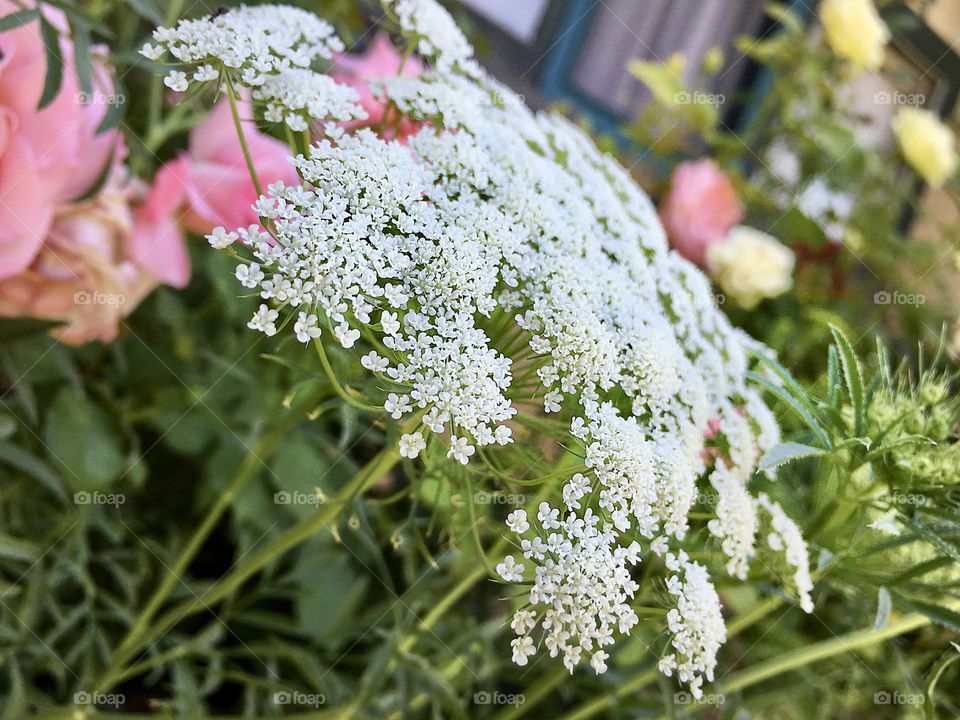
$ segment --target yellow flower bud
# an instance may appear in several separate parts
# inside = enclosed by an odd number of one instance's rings
[[[830,47],[837,55],[846,60],[857,69],[876,70],[882,66],[884,58],[884,48],[890,37],[890,32],[878,14],[872,0],[824,0],[821,5],[820,16]]]
[[[906,161],[933,187],[940,187],[957,170],[958,158],[955,149],[955,138],[953,132],[931,111],[907,106],[900,108],[892,123],[892,127]]]

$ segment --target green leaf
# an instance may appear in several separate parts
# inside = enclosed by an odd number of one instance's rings
[[[152,0],[126,0],[128,5],[136,11],[139,15],[156,25],[164,25],[164,18]]]
[[[0,442],[0,462],[5,463],[29,475],[41,483],[59,497],[65,499],[67,495],[61,478],[48,464],[30,454],[21,448],[10,443]]]
[[[905,516],[901,516],[901,520],[925,540],[952,558],[957,562],[960,562],[960,550],[954,545],[938,535],[931,527],[922,522],[914,520]]]
[[[341,644],[350,630],[350,619],[354,614],[369,582],[369,577],[357,575],[349,558],[341,549],[328,549],[305,545],[300,553],[292,574],[297,581],[297,593],[295,603],[295,613],[300,630],[312,638],[316,638],[329,647]]]
[[[34,562],[43,554],[39,546],[27,540],[3,534],[0,534],[0,557],[15,560],[27,562]]]
[[[889,352],[881,336],[877,335],[876,339],[877,361],[880,376],[883,380],[885,387],[893,387],[893,378],[890,365]]]
[[[77,26],[81,26],[89,32],[93,31],[105,38],[110,39],[115,37],[113,32],[106,26],[98,22],[67,2],[60,0],[43,0],[43,4],[54,6],[61,10],[68,16],[71,25],[76,33]]]
[[[840,383],[839,368],[836,349],[833,345],[828,348],[827,398],[828,403],[831,407],[835,408],[839,407],[840,401],[840,393],[842,389]]]
[[[936,624],[955,630],[960,631],[960,613],[948,608],[928,602],[903,598],[902,603],[907,607],[928,617]]]
[[[832,444],[826,431],[807,407],[784,388],[776,385],[767,378],[751,371],[746,376],[751,380],[761,385],[796,412],[815,435],[824,447],[832,450]]]
[[[62,324],[56,321],[41,320],[32,318],[0,318],[0,342],[11,342],[36,335],[42,334]]]
[[[48,411],[44,434],[44,441],[53,461],[63,469],[72,489],[89,491],[102,489],[119,475],[125,466],[120,437],[106,413],[81,393],[71,387],[65,387],[55,397]]]
[[[117,126],[123,118],[126,101],[126,89],[121,80],[119,75],[115,74],[113,96],[112,101],[107,104],[107,111],[95,131],[95,135],[99,135]]]
[[[769,470],[802,458],[823,455],[828,452],[824,449],[794,442],[786,442],[776,445],[764,454],[759,463],[759,469],[763,471]]]
[[[930,671],[930,676],[926,686],[924,701],[925,712],[927,720],[936,720],[937,716],[935,696],[935,689],[944,671],[954,662],[960,659],[960,646],[956,643],[950,643],[958,653],[944,658]]]
[[[810,396],[808,390],[801,386],[799,382],[795,379],[791,372],[776,359],[762,354],[755,355],[759,362],[769,368],[782,382],[785,389],[796,398],[796,399],[810,414],[815,416],[818,414],[818,410]]]
[[[62,84],[63,62],[60,48],[58,31],[44,16],[40,14],[40,26],[41,36],[43,40],[46,58],[46,74],[42,93],[38,105],[38,110],[42,110],[54,101],[60,90]]]
[[[17,28],[38,18],[40,14],[39,8],[31,8],[16,11],[0,18],[0,33]]]
[[[89,30],[81,24],[75,24],[73,28],[74,58],[78,80],[82,93],[89,97],[93,91],[92,77],[93,73],[92,60],[90,54],[90,37]]]
[[[862,367],[849,341],[842,331],[837,326],[831,326],[831,331],[834,337],[855,417],[855,431],[856,435],[863,435],[866,417]]]

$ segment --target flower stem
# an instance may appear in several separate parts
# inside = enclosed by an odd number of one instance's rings
[[[727,679],[716,686],[719,692],[731,693],[741,690],[764,680],[801,667],[817,661],[863,648],[920,628],[931,623],[930,617],[919,613],[910,613],[880,629],[869,628],[851,632],[800,648],[731,675]],[[960,608],[960,603],[952,603],[952,609]]]
[[[327,391],[323,390],[311,393],[301,401],[296,403],[284,417],[258,439],[248,451],[230,482],[219,496],[176,559],[117,648],[103,677],[114,675],[119,670],[118,666],[130,658],[157,612],[173,590],[211,532],[237,495],[263,463],[263,457],[271,453],[310,409],[324,398]]]
[[[316,349],[320,360],[328,379],[336,392],[343,400],[353,407],[368,412],[381,412],[382,408],[366,404],[358,400],[350,394],[346,388],[341,385],[327,357],[321,338],[314,338],[314,345]]]
[[[395,465],[400,456],[396,445],[383,450],[372,459],[329,501],[315,513],[301,520],[258,551],[250,554],[229,573],[198,597],[183,601],[162,615],[146,629],[139,631],[136,637],[125,643],[126,650],[124,654],[115,658],[109,670],[96,685],[95,692],[103,692],[111,687],[123,673],[116,666],[130,658],[133,653],[148,646],[188,616],[204,610],[209,610],[215,604],[235,593],[249,578],[288,551],[308,539],[317,532],[328,526],[355,497],[363,492]]]
[[[264,193],[255,168],[242,126],[237,105],[237,95],[228,75],[226,79],[227,94],[236,131],[247,166],[249,172],[258,196],[262,196]]]

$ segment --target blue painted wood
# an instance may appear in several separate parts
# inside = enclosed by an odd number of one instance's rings
[[[594,16],[600,5],[600,0],[569,0],[558,30],[557,37],[547,52],[540,77],[539,88],[544,95],[553,100],[569,102],[586,117],[597,130],[612,135],[621,145],[629,142],[621,131],[623,119],[592,98],[587,96],[572,85],[571,80],[572,73]],[[752,88],[745,88],[750,98],[740,116],[739,126],[743,126],[750,121],[770,89],[772,78],[768,70],[762,70]],[[806,21],[812,20],[819,0],[789,0],[787,5]]]

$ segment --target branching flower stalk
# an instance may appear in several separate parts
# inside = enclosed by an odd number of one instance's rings
[[[512,541],[519,549],[496,565],[502,580],[518,585],[526,601],[513,615],[513,661],[522,666],[541,649],[560,659],[570,673],[583,663],[602,674],[614,640],[642,622],[665,622],[670,634],[658,667],[690,687],[695,697],[714,675],[717,651],[727,636],[711,572],[744,581],[761,542],[782,556],[789,589],[807,612],[813,608],[806,545],[798,529],[775,502],[748,489],[760,455],[780,443],[777,422],[748,376],[751,353],[764,350],[730,324],[716,306],[705,276],[669,249],[651,203],[628,174],[577,128],[557,115],[531,113],[516,95],[483,72],[454,20],[433,0],[384,0],[384,8],[407,46],[432,68],[418,77],[399,76],[368,80],[386,109],[381,134],[365,124],[357,92],[312,69],[343,48],[332,27],[307,11],[281,6],[247,7],[157,30],[144,55],[177,64],[164,81],[176,91],[211,81],[249,99],[264,123],[283,123],[292,134],[311,130],[313,145],[291,142],[291,161],[302,181],[297,185],[272,184],[254,206],[262,225],[213,231],[210,245],[242,257],[236,277],[263,300],[248,326],[272,338],[291,327],[297,342],[311,344],[339,397],[359,410],[384,411],[402,427],[395,444],[351,484],[350,493],[361,494],[375,474],[404,457],[415,467],[439,462],[479,469],[482,479],[512,477],[511,466],[533,463],[547,469],[566,452],[582,459],[583,468],[542,483],[542,500],[512,512],[497,550]],[[252,573],[336,517],[331,505],[252,555],[200,599],[204,605],[224,598]],[[666,588],[662,619],[637,604],[642,591],[633,572],[654,568]],[[369,374],[337,378],[327,351],[335,342]],[[193,602],[163,615],[139,645],[195,609]],[[691,525],[719,541],[723,554],[701,555]],[[699,505],[705,493],[717,498],[715,516],[704,523]],[[481,567],[454,586],[453,597],[486,574]],[[402,120],[417,130],[399,139],[388,127]]]

